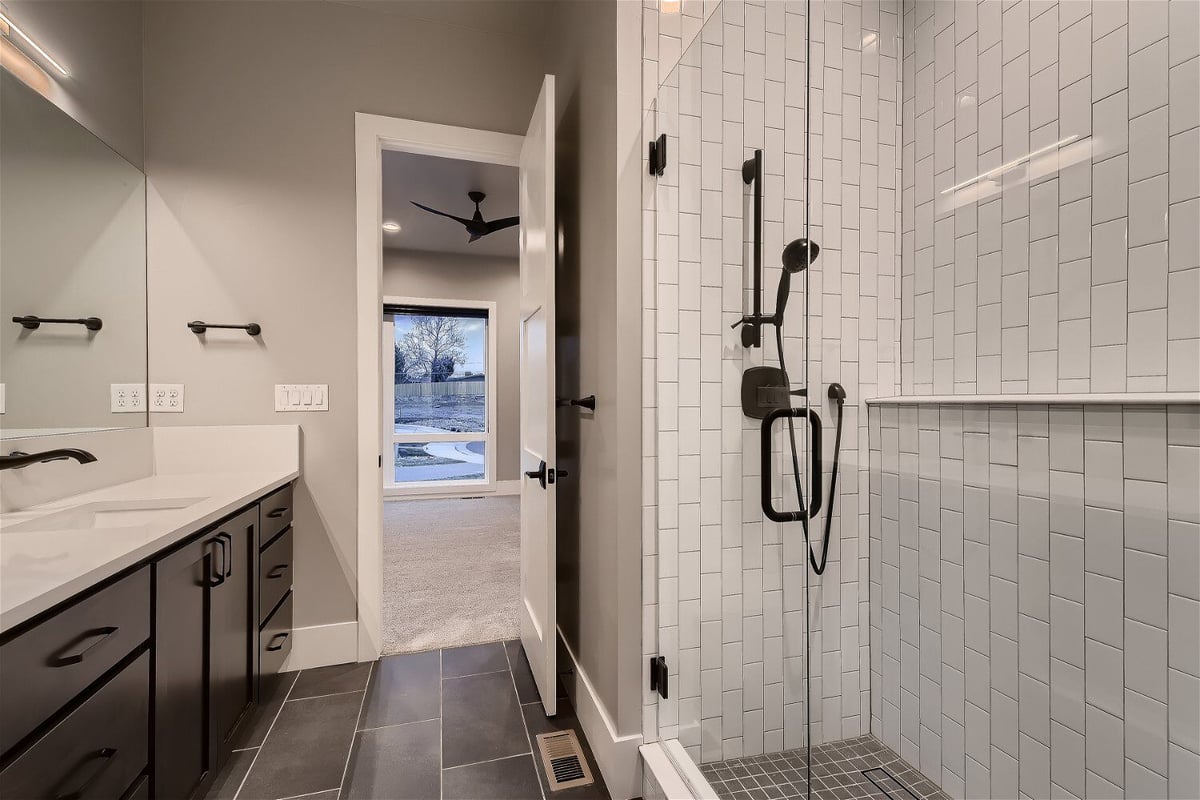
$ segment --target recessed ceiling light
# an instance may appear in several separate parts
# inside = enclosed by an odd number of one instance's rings
[[[384,232],[391,234],[399,233],[401,230],[401,225],[394,221],[386,221],[381,225]]]

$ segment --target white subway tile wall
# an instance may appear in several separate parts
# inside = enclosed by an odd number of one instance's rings
[[[1180,797],[1200,797],[1200,481],[1200,406],[910,406],[882,405],[870,408],[870,559],[872,731],[954,797]]]
[[[903,7],[902,374],[902,394],[957,394],[1191,391],[1200,390],[1200,42],[1200,4],[1194,0],[1047,0],[1034,2],[905,2]]]
[[[678,738],[699,763],[805,745],[805,646],[811,647],[813,742],[857,736],[869,730],[866,510],[866,409],[863,398],[898,392],[899,361],[900,14],[899,2],[816,2],[807,21],[804,0],[644,5],[646,136],[668,135],[668,170],[644,183],[644,653],[665,655],[671,667],[670,700],[644,694],[644,737]],[[759,421],[743,417],[739,393],[742,370],[777,360],[770,327],[762,349],[744,350],[732,325],[749,306],[750,188],[742,184],[740,166],[758,148],[764,149],[764,307],[772,309],[784,243],[804,235],[806,154],[811,175],[812,237],[823,249],[808,276],[811,315],[805,327],[802,293],[794,294],[785,324],[785,352],[794,384],[809,383],[826,427],[824,469],[830,470],[834,413],[823,392],[830,381],[842,382],[848,393],[829,565],[822,577],[811,576],[811,601],[805,606],[805,551],[801,527],[764,522],[760,504]],[[804,103],[811,102],[812,149],[805,153]],[[794,491],[783,491],[779,503],[796,508]],[[809,613],[812,636],[805,642],[804,613]],[[804,31],[812,23],[811,64]],[[811,96],[805,93],[807,68],[812,74]]]

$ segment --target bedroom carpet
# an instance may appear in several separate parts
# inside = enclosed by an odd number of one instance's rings
[[[383,656],[519,638],[520,548],[519,496],[465,499],[390,501],[384,503],[383,540]]]

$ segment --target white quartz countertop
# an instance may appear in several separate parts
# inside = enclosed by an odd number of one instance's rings
[[[266,469],[258,471],[153,475],[13,512],[0,515],[0,632],[4,632],[71,597],[173,545],[298,477],[298,472],[281,469]],[[12,530],[16,526],[47,515],[91,503],[166,500],[175,498],[200,498],[189,506],[156,514],[150,523],[130,526],[60,530]]]

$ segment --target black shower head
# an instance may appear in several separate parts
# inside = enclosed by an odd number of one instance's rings
[[[816,259],[820,250],[819,246],[815,242],[811,242],[806,238],[799,238],[789,243],[784,249],[782,255],[782,266],[789,273],[798,273],[810,266]]]

